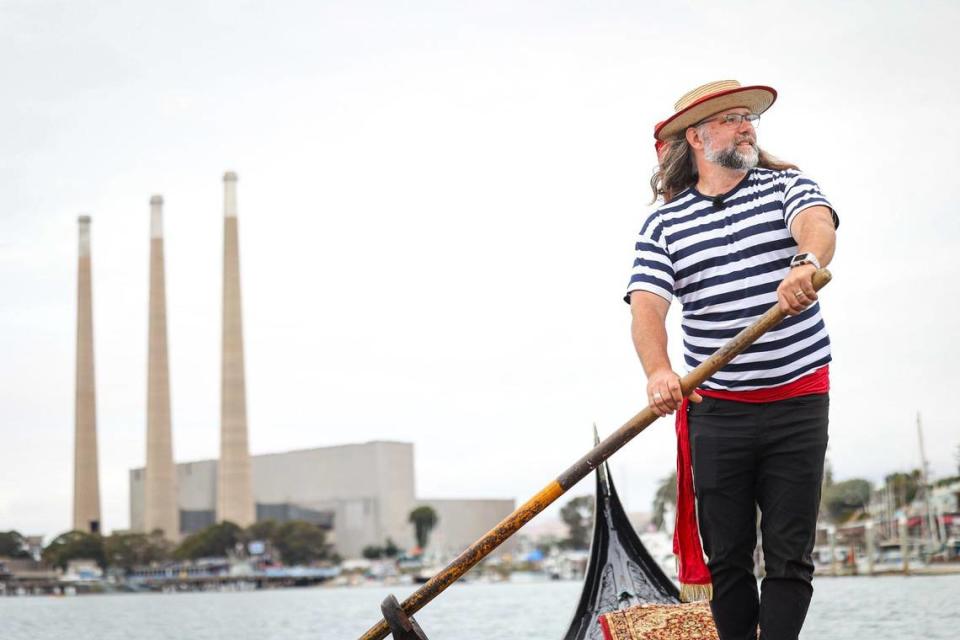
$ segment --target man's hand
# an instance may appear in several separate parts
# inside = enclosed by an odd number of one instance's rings
[[[679,407],[683,397],[681,389],[679,376],[670,369],[661,369],[651,373],[648,379],[647,390],[649,406],[657,415],[662,417],[672,413]],[[702,397],[694,391],[689,397],[690,402],[701,403]]]
[[[777,289],[777,295],[780,309],[787,315],[796,315],[802,312],[818,298],[812,282],[813,275],[816,271],[816,267],[811,264],[803,264],[791,269]]]

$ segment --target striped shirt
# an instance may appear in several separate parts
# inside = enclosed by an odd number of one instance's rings
[[[789,262],[799,249],[789,230],[798,213],[817,204],[833,209],[815,182],[796,170],[777,171],[753,168],[738,185],[718,198],[703,195],[694,188],[687,189],[651,214],[640,230],[633,268],[625,299],[634,291],[650,291],[670,301],[675,296],[681,301],[684,359],[689,372],[777,302],[776,290],[789,270]],[[704,388],[740,391],[784,385],[827,364],[831,359],[830,343],[818,302],[798,315],[789,317],[758,340],[703,384]]]

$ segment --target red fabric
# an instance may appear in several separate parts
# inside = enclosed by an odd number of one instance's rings
[[[702,546],[697,523],[687,412],[689,400],[685,398],[676,414],[677,454],[677,505],[673,549],[679,560],[678,579],[682,585],[708,585],[712,582],[709,570],[704,561]],[[810,374],[790,383],[776,387],[747,391],[696,390],[702,396],[751,403],[765,403],[807,395],[827,393],[829,389],[829,364]]]
[[[599,618],[599,622],[603,634],[604,640],[614,640],[608,623],[605,617],[601,615]]]
[[[666,141],[660,140],[656,138],[656,131],[665,123],[662,121],[656,124],[654,129],[655,145],[655,150],[658,158],[658,162],[662,162],[663,155],[668,144]]]

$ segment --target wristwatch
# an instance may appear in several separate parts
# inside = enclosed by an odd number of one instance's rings
[[[804,253],[799,253],[792,258],[789,265],[792,268],[805,264],[812,264],[818,271],[821,267],[819,262],[814,253],[806,252]]]

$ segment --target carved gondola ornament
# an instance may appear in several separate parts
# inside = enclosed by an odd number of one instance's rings
[[[607,461],[596,469],[596,490],[594,524],[589,560],[580,601],[563,640],[598,640],[604,638],[598,622],[599,615],[641,604],[680,604],[679,591],[644,546],[630,523],[615,488]],[[600,441],[595,429],[595,444]]]
[[[386,623],[388,624],[393,640],[427,640],[427,638],[419,625],[413,617],[407,615],[394,595],[390,594],[385,598],[381,604],[381,612]]]

